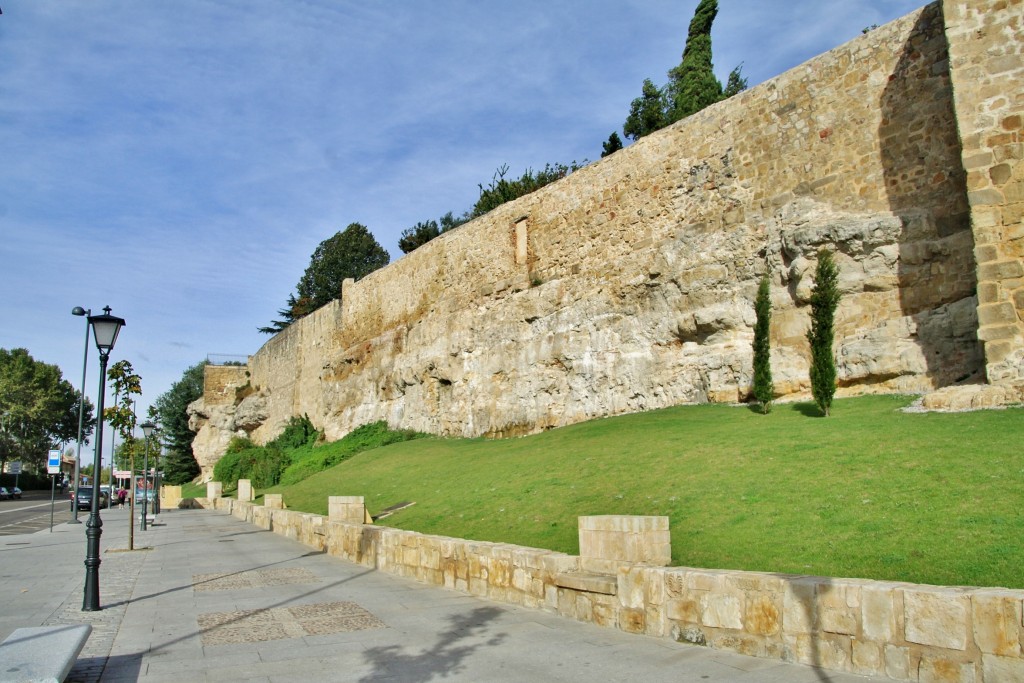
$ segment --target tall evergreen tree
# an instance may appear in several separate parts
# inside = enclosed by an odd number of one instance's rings
[[[723,99],[723,88],[713,73],[711,28],[718,11],[718,0],[700,0],[690,24],[686,43],[680,64],[669,71],[669,82],[666,89],[669,107],[667,123],[675,122]]]
[[[770,362],[770,331],[771,307],[769,275],[765,274],[761,279],[755,303],[756,320],[754,329],[753,350],[753,392],[756,399],[760,404],[762,413],[766,414],[770,412],[774,391]]]
[[[832,401],[835,393],[837,373],[833,351],[834,331],[834,317],[840,298],[838,283],[839,270],[830,251],[823,249],[818,253],[818,261],[815,274],[815,281],[810,300],[811,304],[811,327],[807,334],[811,353],[810,376],[812,394],[816,403],[826,416],[830,415]]]
[[[158,397],[154,403],[155,418],[161,425],[161,439],[166,447],[166,452],[162,460],[162,468],[165,482],[172,485],[181,485],[191,480],[201,471],[192,451],[192,442],[196,435],[188,427],[187,405],[203,396],[204,371],[207,361],[203,361],[186,369],[179,380],[172,384],[169,390]]]

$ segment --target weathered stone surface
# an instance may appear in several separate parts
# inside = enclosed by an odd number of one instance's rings
[[[1007,591],[994,591],[978,593],[971,596],[972,620],[974,627],[974,639],[979,649],[984,653],[1007,657],[1017,657],[1021,656],[1022,614],[1022,601],[1019,593]]]
[[[918,673],[918,683],[974,683],[976,679],[974,674],[975,668],[972,664],[965,663],[948,658],[926,655],[921,658]]]
[[[949,67],[940,6],[932,5],[661,131],[441,237],[359,282],[345,282],[343,296],[276,335],[250,360],[247,377],[221,378],[221,398],[235,394],[239,409],[215,414],[212,400],[196,408],[197,452],[205,463],[216,457],[232,435],[249,432],[258,443],[274,438],[291,416],[307,414],[331,441],[372,420],[437,434],[512,436],[603,416],[696,402],[745,400],[750,392],[754,295],[761,275],[771,271],[773,375],[780,396],[808,390],[807,303],[819,248],[835,251],[843,296],[837,315],[837,352],[840,393],[928,391],[979,373],[984,363],[977,335],[976,269],[965,163],[1003,180],[1000,193],[1018,181],[1010,148],[961,149]],[[986,330],[986,345],[1010,344],[988,380],[1001,381],[1017,370],[1018,327]],[[1007,320],[1017,286],[1005,277],[1020,259],[1000,252],[999,286],[1007,290],[994,319]],[[974,61],[974,29],[963,29],[957,38]],[[992,15],[1005,22],[1013,9],[992,7]],[[992,224],[992,244],[1002,244],[1004,232]],[[987,206],[978,216],[992,217],[1002,206]]]
[[[905,590],[903,594],[905,613],[905,639],[910,642],[956,650],[965,650],[967,645],[966,619],[969,609],[968,601],[961,592],[951,589],[940,591]]]

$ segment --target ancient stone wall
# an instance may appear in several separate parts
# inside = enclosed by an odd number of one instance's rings
[[[1024,162],[1024,39],[1024,2],[1020,0],[971,0],[967,2],[944,2],[943,10],[950,47],[951,68],[975,243],[975,257],[978,263],[979,337],[984,342],[987,379],[993,383],[1024,380]]]
[[[817,252],[833,249],[842,274],[835,345],[841,393],[926,391],[983,375],[988,350],[990,379],[1009,377],[1020,368],[1021,343],[1005,319],[1020,311],[1019,230],[983,230],[994,219],[973,188],[969,204],[965,163],[975,176],[982,167],[1005,198],[998,221],[1012,221],[1020,169],[1011,158],[1021,146],[985,139],[985,166],[961,149],[956,113],[987,97],[973,128],[999,128],[1018,141],[1011,110],[1020,103],[1019,87],[991,53],[1019,19],[1019,4],[984,0],[986,21],[1002,27],[1000,37],[976,38],[974,10],[946,9],[954,51],[992,71],[984,93],[952,89],[943,8],[937,2],[848,43],[748,91],[699,113],[435,240],[358,282],[345,284],[341,297],[273,338],[251,359],[251,393],[236,406],[244,421],[233,428],[262,442],[277,435],[291,416],[305,414],[332,440],[375,420],[440,435],[518,435],[598,417],[692,402],[745,400],[750,392],[753,301],[760,276],[769,272],[772,285],[772,365],[779,396],[799,395],[808,390],[808,300]],[[986,287],[982,312],[987,347],[979,343],[975,234]],[[1009,89],[1004,102],[993,92]]]
[[[202,506],[213,508],[341,558],[396,575],[490,599],[634,633],[847,672],[924,683],[1001,683],[1024,680],[1024,591],[992,588],[944,587],[881,581],[661,566],[659,561],[611,561],[610,555],[621,554],[599,539],[593,544],[603,556],[595,574],[585,566],[585,557],[540,549],[419,534],[415,532],[328,519],[318,515],[271,508],[224,498],[199,501]],[[632,534],[638,525],[653,527],[658,518],[580,518],[582,552],[596,519],[603,530],[619,525]],[[639,553],[657,558],[661,533],[668,544],[667,519],[663,530],[652,529],[650,548]]]

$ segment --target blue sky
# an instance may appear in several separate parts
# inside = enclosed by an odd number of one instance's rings
[[[599,159],[602,142],[620,126],[645,77],[664,84],[667,70],[678,63],[697,0],[390,0],[0,0],[0,348],[26,347],[37,360],[58,364],[76,388],[81,382],[85,320],[69,314],[75,305],[98,311],[107,304],[127,322],[110,360],[129,359],[144,381],[140,409],[169,388],[187,367],[213,354],[251,355],[268,339],[256,331],[271,320],[293,290],[317,244],[355,220],[365,224],[396,260],[398,234],[417,222],[468,209],[497,167],[507,163],[514,174],[549,163]],[[922,5],[921,0],[721,0],[713,36],[715,67],[721,81],[739,63],[752,86]],[[86,393],[96,401],[98,360],[91,348]]]

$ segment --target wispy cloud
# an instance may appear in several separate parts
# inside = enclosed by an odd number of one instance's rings
[[[366,223],[395,258],[399,233],[416,222],[468,209],[497,166],[508,163],[513,173],[555,162],[598,158],[603,140],[621,125],[644,77],[663,83],[667,70],[678,63],[696,0],[526,0],[502,3],[449,0],[370,3],[351,0],[178,0],[172,3],[129,0],[4,0],[0,26],[0,304],[4,318],[0,347],[23,346],[75,378],[80,371],[82,319],[69,315],[72,306],[111,307],[129,321],[115,354],[135,360],[150,402],[208,351],[249,354],[266,340],[255,330],[275,316],[319,242],[354,220]],[[753,85],[919,5],[915,0],[723,0],[714,31],[715,65],[722,80],[740,62]]]

